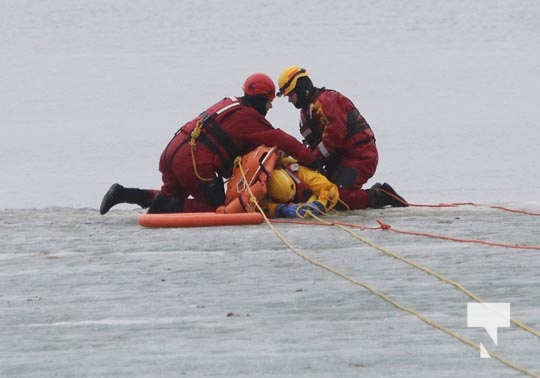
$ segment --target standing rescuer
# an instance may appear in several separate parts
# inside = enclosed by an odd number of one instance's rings
[[[362,189],[363,185],[375,174],[378,162],[378,152],[373,131],[351,100],[336,90],[315,87],[304,68],[297,66],[290,66],[283,70],[278,79],[279,90],[277,96],[285,96],[300,112],[300,131],[306,145],[325,166],[325,173],[330,180],[338,186],[341,204],[350,209],[380,208],[388,206],[397,207],[405,207],[409,204],[387,183],[378,183],[367,189]]]

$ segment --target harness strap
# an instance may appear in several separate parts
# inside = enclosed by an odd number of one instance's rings
[[[220,114],[240,104],[235,98],[230,99],[235,101],[211,114],[207,114],[206,112],[202,112],[196,126],[192,132],[190,138],[190,143],[192,147],[192,159],[197,177],[202,180],[212,180],[210,179],[204,179],[199,176],[197,172],[194,151],[197,139],[214,154],[218,157],[222,164],[222,171],[226,172],[232,170],[234,157],[239,156],[241,152],[227,133],[223,129],[215,119]],[[214,137],[215,141],[208,137],[210,136]]]
[[[371,129],[369,125],[365,120],[360,114],[358,110],[355,108],[348,112],[347,116],[347,120],[348,130],[347,137],[350,137],[358,133],[366,131]],[[372,136],[371,139],[375,139]]]
[[[239,156],[241,153],[232,140],[229,135],[225,133],[221,126],[215,121],[215,115],[214,115],[203,121],[203,126],[207,134],[203,133],[199,136],[198,140],[220,159],[224,171],[232,170],[234,157]],[[215,142],[207,136],[209,135],[214,136]]]
[[[306,182],[301,179],[298,175],[294,173],[289,164],[283,167],[283,168],[291,178],[292,178],[296,185],[296,192],[293,200],[297,203],[301,202],[305,202],[313,195],[313,191],[309,187]]]

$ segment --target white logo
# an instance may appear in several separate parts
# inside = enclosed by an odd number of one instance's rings
[[[510,303],[467,303],[467,327],[484,327],[488,333],[497,346],[497,327],[510,327]],[[483,358],[492,358],[481,343],[480,342],[480,357]]]

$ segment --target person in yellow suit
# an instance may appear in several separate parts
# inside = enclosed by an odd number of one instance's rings
[[[270,218],[280,218],[305,217],[308,212],[314,215],[320,215],[325,213],[334,207],[339,199],[339,194],[338,187],[332,183],[323,175],[315,171],[304,166],[300,165],[290,158],[285,158],[280,161],[276,167],[271,173],[267,180],[267,197],[261,201],[263,207]]]
[[[334,207],[339,200],[339,188],[322,174],[305,166],[301,165],[291,157],[283,157],[283,152],[274,147],[262,145],[243,156],[235,162],[236,166],[231,178],[227,183],[225,204],[217,209],[217,213],[234,213],[258,211],[262,209],[269,218],[288,217],[305,217],[308,212],[314,215],[319,215],[325,213]]]

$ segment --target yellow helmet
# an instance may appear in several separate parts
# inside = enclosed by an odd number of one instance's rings
[[[308,77],[308,73],[305,69],[298,66],[290,66],[283,70],[280,75],[278,79],[279,91],[277,92],[277,96],[280,97],[284,95],[287,95],[294,90],[297,84],[297,80],[302,77]]]
[[[290,202],[294,197],[296,193],[296,186],[295,182],[289,174],[285,170],[281,169],[274,169],[271,174],[267,181],[267,186],[268,194],[272,200],[282,203]]]

